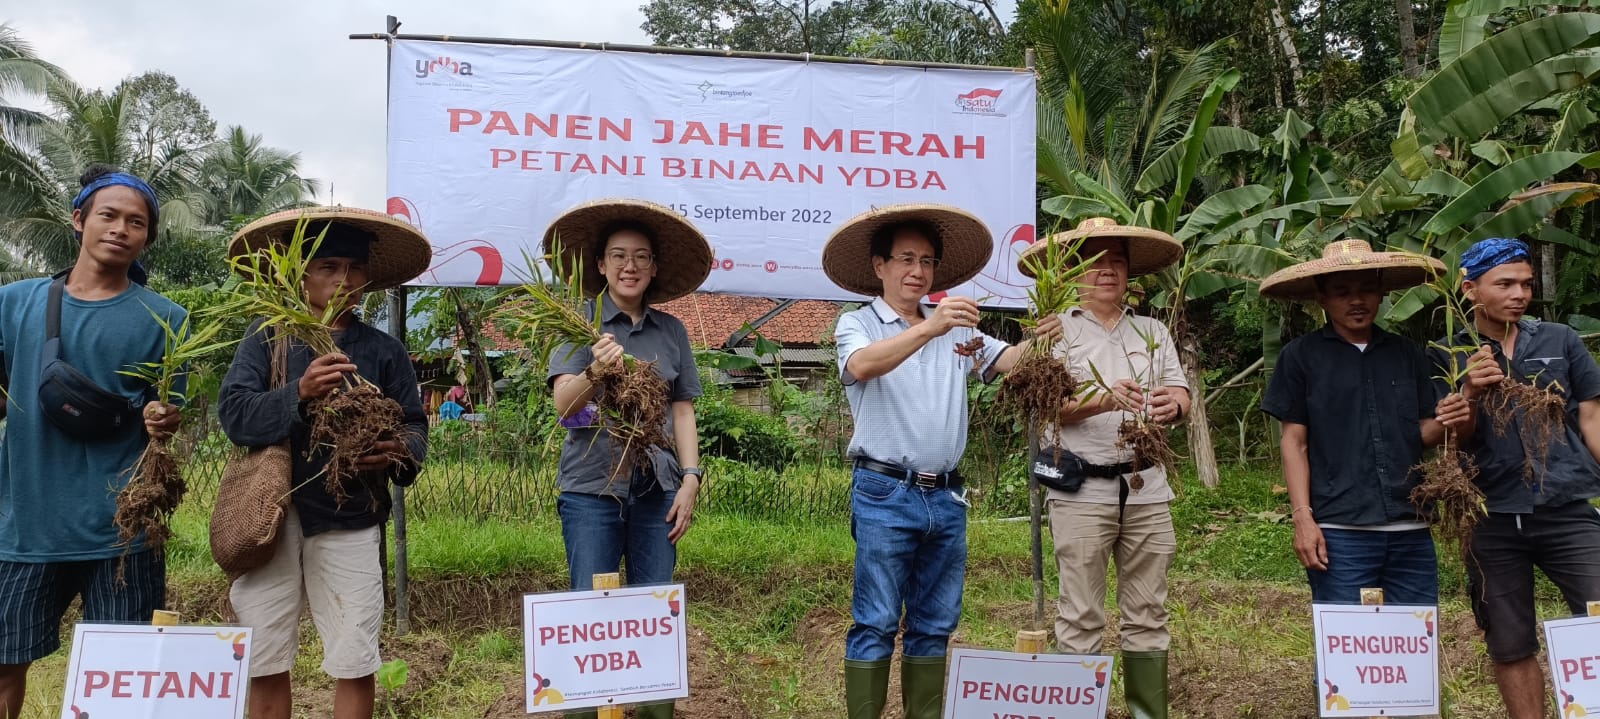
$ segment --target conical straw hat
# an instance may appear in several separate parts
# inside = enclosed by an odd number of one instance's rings
[[[1382,291],[1387,292],[1424,284],[1445,273],[1446,269],[1442,261],[1422,255],[1406,252],[1374,252],[1367,241],[1358,239],[1346,239],[1327,244],[1320,259],[1303,262],[1273,273],[1261,282],[1259,292],[1265,296],[1290,300],[1312,300],[1318,292],[1315,277],[1348,271],[1380,270]]]
[[[1167,233],[1148,228],[1120,224],[1109,218],[1095,217],[1084,220],[1073,230],[1058,233],[1033,244],[1018,257],[1019,269],[1030,278],[1034,276],[1029,265],[1037,261],[1029,259],[1043,253],[1051,242],[1066,245],[1082,238],[1117,238],[1126,239],[1130,277],[1137,277],[1159,271],[1177,262],[1184,253],[1183,245]]]
[[[319,231],[318,222],[326,221],[353,226],[373,234],[375,238],[371,245],[367,271],[368,281],[365,291],[372,292],[398,286],[417,277],[428,268],[432,259],[432,247],[419,229],[381,212],[351,207],[334,206],[286,210],[263,217],[238,230],[230,241],[228,255],[231,260],[240,256],[259,251],[272,244],[288,244],[302,217],[314,223],[307,231]]]
[[[838,287],[866,296],[880,296],[884,290],[874,270],[870,246],[873,235],[884,227],[910,221],[922,221],[935,228],[942,243],[942,255],[929,289],[930,295],[962,284],[976,276],[990,260],[994,245],[992,234],[982,220],[963,210],[948,205],[909,203],[875,208],[849,219],[834,232],[824,247],[822,264],[827,275]]]
[[[555,220],[544,233],[543,251],[548,258],[559,243],[562,255],[560,272],[568,272],[574,261],[581,263],[583,291],[590,296],[598,295],[606,280],[597,267],[598,248],[594,245],[607,240],[598,235],[613,222],[628,220],[641,223],[650,228],[656,239],[655,275],[646,292],[646,301],[652,304],[661,304],[692,293],[707,279],[712,267],[712,250],[704,235],[688,220],[670,208],[645,200],[614,198],[588,202],[568,210]]]

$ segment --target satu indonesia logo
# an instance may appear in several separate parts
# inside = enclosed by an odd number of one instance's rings
[[[473,65],[469,62],[458,61],[446,56],[442,56],[432,59],[419,59],[416,64],[416,78],[426,78],[437,73],[464,76],[473,76]]]
[[[1005,116],[997,112],[997,104],[1003,90],[984,88],[979,87],[965,93],[957,95],[955,102],[959,113]]]

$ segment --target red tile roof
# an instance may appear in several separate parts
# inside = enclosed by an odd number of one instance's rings
[[[720,347],[747,322],[753,322],[777,306],[777,301],[771,299],[696,292],[658,307],[683,321],[693,345],[700,347]],[[757,330],[764,336],[785,345],[814,346],[831,339],[831,329],[842,308],[837,302],[803,300],[791,306]],[[517,349],[522,345],[507,336],[491,323],[486,323],[482,328],[483,341],[487,349]]]
[[[659,306],[665,311],[680,319],[686,327],[692,343],[704,347],[720,347],[747,322],[753,322],[777,306],[778,302],[770,299],[698,292]],[[764,336],[785,345],[817,345],[831,338],[831,329],[840,312],[840,305],[834,302],[803,300],[792,305],[757,330]]]

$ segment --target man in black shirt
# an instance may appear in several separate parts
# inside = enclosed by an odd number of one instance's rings
[[[1323,257],[1276,273],[1261,283],[1261,294],[1282,299],[1314,300],[1326,313],[1328,325],[1291,342],[1282,350],[1261,408],[1282,422],[1281,453],[1295,531],[1294,548],[1307,573],[1314,602],[1357,604],[1362,587],[1381,587],[1389,603],[1435,605],[1438,598],[1437,561],[1429,527],[1409,498],[1420,479],[1414,467],[1421,462],[1424,448],[1442,442],[1444,428],[1435,418],[1467,413],[1467,402],[1453,394],[1437,401],[1427,360],[1418,344],[1374,326],[1385,293],[1424,283],[1445,270],[1442,263],[1420,255],[1373,251],[1364,240],[1342,240],[1326,246]]]

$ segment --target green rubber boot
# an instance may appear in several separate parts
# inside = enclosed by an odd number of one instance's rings
[[[1145,652],[1122,652],[1125,700],[1132,719],[1168,719],[1168,653],[1164,651]]]
[[[864,661],[845,659],[845,676],[847,711],[848,719],[880,719],[885,706],[890,675],[890,660]]]
[[[902,694],[905,719],[940,719],[942,715],[947,661],[946,657],[922,657],[902,656]]]
[[[663,702],[661,703],[638,705],[635,712],[636,719],[673,719],[675,708],[674,702]]]

